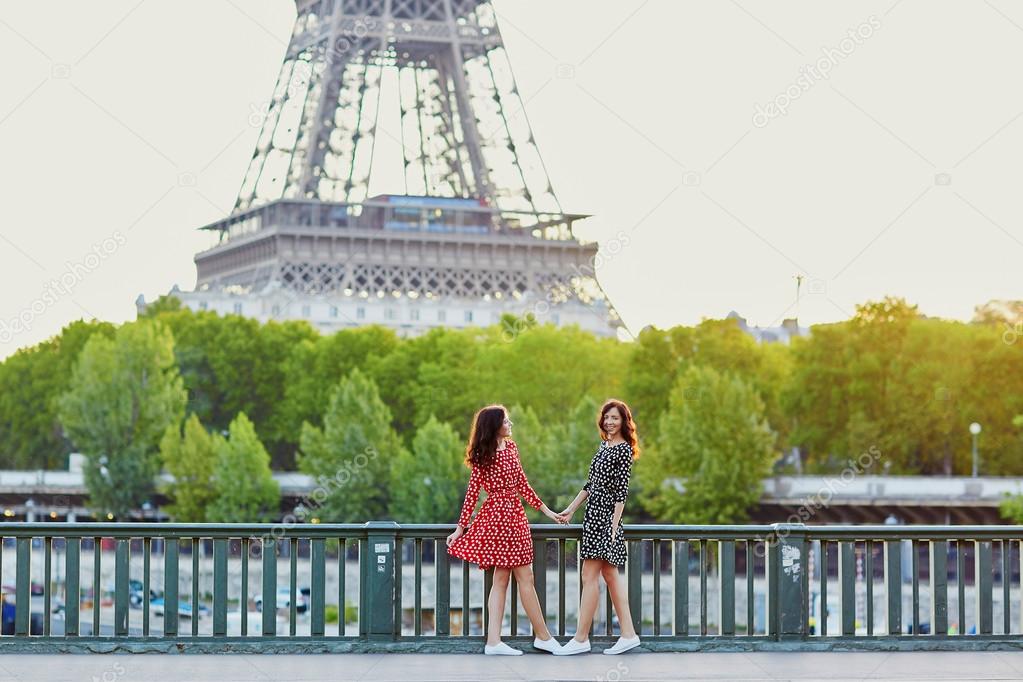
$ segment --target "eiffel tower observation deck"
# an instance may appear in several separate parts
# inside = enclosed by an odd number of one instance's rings
[[[523,108],[491,2],[477,0],[297,0],[297,21],[231,216],[201,228],[214,234],[215,246],[196,254],[197,284],[193,292],[171,291],[189,307],[264,319],[305,319],[325,333],[374,322],[406,334],[418,334],[436,326],[493,325],[505,313],[534,316],[539,323],[574,324],[600,335],[614,335],[622,323],[594,276],[598,245],[575,239],[572,226],[586,215],[564,213],[554,193]],[[370,194],[371,181],[390,160],[399,192]],[[379,126],[385,89],[400,110],[382,113],[401,123],[396,135]],[[384,148],[402,150],[402,159],[382,158]]]

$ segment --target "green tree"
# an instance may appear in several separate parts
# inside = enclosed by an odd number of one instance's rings
[[[763,402],[750,384],[734,374],[717,372],[714,368],[692,366],[680,377],[671,393],[668,409],[662,416],[656,446],[649,449],[639,477],[643,484],[641,495],[644,506],[660,519],[670,523],[731,524],[745,521],[750,508],[759,500],[761,480],[767,475],[775,454],[776,436],[765,419]]]
[[[339,522],[354,522],[385,518],[389,510],[390,465],[394,458],[398,457],[402,446],[400,440],[391,427],[391,412],[381,400],[375,383],[356,368],[332,390],[321,428],[303,422],[298,457],[299,469],[315,478],[323,492],[319,517],[325,520]]]
[[[187,412],[197,414],[201,422],[214,431],[223,432],[239,412],[245,412],[254,423],[261,438],[272,452],[274,464],[283,469],[294,465],[293,453],[298,425],[289,431],[280,431],[283,396],[292,377],[287,373],[287,360],[297,346],[321,337],[304,321],[269,322],[262,324],[255,320],[237,315],[220,316],[213,312],[169,309],[155,316],[172,329],[175,339],[175,356],[189,394]]]
[[[69,387],[74,363],[88,339],[96,333],[111,338],[116,327],[108,323],[76,321],[64,327],[58,335],[30,348],[20,349],[0,364],[0,443],[4,444],[0,452],[0,468],[15,469],[58,469],[66,467],[69,447],[63,435],[58,416],[58,399]]]
[[[411,450],[402,449],[393,459],[391,470],[391,517],[402,523],[446,523],[457,517],[462,499],[465,475],[463,446],[459,437],[451,426],[432,417],[416,431]]]
[[[1011,524],[1023,524],[1023,495],[1014,495],[1006,494],[999,506],[999,514]]]
[[[585,395],[566,416],[564,420],[542,425],[530,408],[515,407],[511,411],[514,423],[513,432],[527,474],[532,474],[531,484],[545,503],[553,509],[561,510],[571,502],[586,482],[590,463],[599,446],[599,434],[596,425],[599,402]]]
[[[157,318],[163,313],[179,311],[183,309],[183,304],[180,298],[172,294],[160,295],[156,300],[146,305],[144,311],[140,317],[153,319]]]
[[[623,395],[633,409],[634,417],[648,435],[654,437],[662,414],[667,407],[667,399],[678,378],[693,366],[706,366],[741,377],[755,388],[764,403],[765,413],[779,435],[780,442],[784,442],[788,432],[789,419],[781,403],[781,389],[790,370],[788,347],[780,344],[759,343],[740,327],[738,318],[731,317],[721,320],[708,319],[693,327],[676,327],[666,330],[647,327],[641,333],[632,351],[624,381]]]
[[[179,423],[187,397],[174,361],[172,333],[156,321],[141,320],[119,327],[112,339],[97,333],[87,341],[74,368],[69,389],[59,400],[59,417],[66,433],[78,449],[86,455],[85,478],[91,505],[97,511],[123,515],[136,508],[151,495],[160,463],[157,446],[168,425]]]
[[[268,521],[277,516],[280,510],[280,492],[278,484],[272,477],[269,454],[259,439],[253,424],[244,413],[239,413],[230,425],[228,439],[217,441],[216,458],[212,476],[214,498],[207,508],[207,519],[212,522],[229,523],[240,523]]]
[[[478,386],[485,389],[485,398],[478,404],[495,401],[508,405],[529,405],[544,425],[560,421],[574,410],[582,396],[590,396],[596,399],[619,395],[629,359],[630,347],[612,338],[600,338],[575,326],[559,328],[550,323],[521,330],[511,341],[498,335],[496,339],[478,345],[479,366],[476,375]]]
[[[325,411],[324,399],[338,383],[354,369],[359,368],[365,373],[373,358],[388,356],[398,348],[400,341],[393,330],[377,325],[369,325],[352,329],[343,329],[333,334],[296,340],[287,348],[282,348],[279,356],[283,361],[280,367],[282,383],[275,399],[275,409],[270,426],[275,442],[288,445],[293,449],[298,446],[303,423],[307,422],[314,426],[321,426]]]
[[[218,451],[223,445],[221,435],[206,431],[197,415],[193,413],[185,420],[183,431],[174,425],[168,427],[160,443],[160,452],[165,471],[175,478],[173,482],[165,485],[162,491],[173,499],[165,509],[174,520],[189,523],[206,521],[206,509],[216,497],[213,481],[214,467]]]

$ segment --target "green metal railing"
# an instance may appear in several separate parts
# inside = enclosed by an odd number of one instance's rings
[[[448,556],[444,541],[452,526],[374,522],[363,524],[276,525],[266,524],[0,523],[0,584],[5,592],[3,645],[82,642],[222,645],[239,642],[376,646],[432,643],[440,650],[481,641],[487,622],[486,597],[494,575]],[[816,526],[775,524],[728,526],[626,525],[629,556],[625,574],[634,625],[651,647],[781,643],[906,642],[1017,641],[1023,631],[1020,572],[1023,526]],[[560,636],[574,633],[579,582],[579,525],[534,525],[534,583],[551,631]],[[528,628],[513,580],[503,635],[525,638]],[[597,641],[608,641],[618,632],[606,589],[591,634]],[[954,584],[955,620],[950,624],[950,590]],[[249,610],[258,595],[259,611]]]

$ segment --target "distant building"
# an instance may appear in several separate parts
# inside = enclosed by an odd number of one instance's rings
[[[782,320],[781,326],[775,327],[767,327],[749,326],[746,319],[733,310],[727,315],[725,319],[736,319],[741,329],[750,335],[760,343],[780,343],[789,344],[792,338],[798,336],[810,336],[810,328],[800,326],[795,318],[787,318]]]

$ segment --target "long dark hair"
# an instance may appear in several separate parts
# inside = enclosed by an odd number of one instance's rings
[[[486,466],[492,463],[496,456],[498,434],[502,427],[507,413],[504,406],[496,404],[481,408],[474,416],[473,425],[466,450],[465,459],[467,466]]]
[[[638,446],[637,431],[636,425],[633,419],[631,411],[625,403],[616,399],[607,399],[601,407],[597,420],[597,427],[603,440],[608,440],[608,435],[604,430],[603,422],[606,414],[611,408],[617,408],[622,418],[621,432],[624,440],[630,445],[633,453],[633,459],[638,459],[640,454],[640,447]]]

